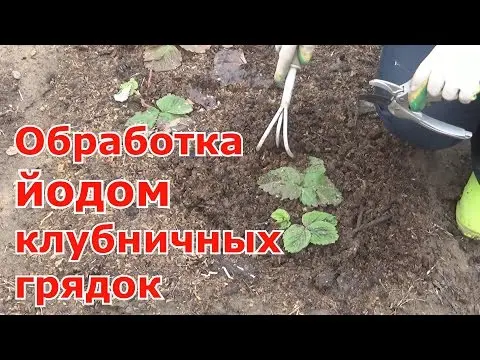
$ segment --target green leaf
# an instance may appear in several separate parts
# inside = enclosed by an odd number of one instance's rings
[[[278,228],[281,230],[285,230],[289,228],[292,224],[290,221],[283,221],[285,222],[278,223]]]
[[[161,111],[172,114],[181,115],[187,114],[193,111],[192,105],[183,98],[172,94],[169,94],[158,100],[157,100],[156,104]]]
[[[340,204],[343,200],[342,194],[329,179],[325,177],[321,183],[315,187],[317,194],[318,201],[321,206],[332,205],[336,206]]]
[[[310,211],[312,212],[305,213],[302,217],[302,222],[304,226],[308,228],[310,225],[319,221],[322,222],[324,221],[329,223],[335,226],[337,225],[337,220],[335,216],[331,214],[325,212],[317,211]]]
[[[257,183],[261,189],[270,194],[281,198],[281,200],[288,199],[292,200],[300,198],[302,188],[301,187],[303,176],[300,172],[293,168],[289,167],[280,167],[282,168],[275,169],[260,177]]]
[[[278,222],[289,221],[290,219],[290,217],[287,211],[283,209],[278,209],[274,211],[271,216],[274,220]]]
[[[302,185],[307,193],[311,195],[312,191],[316,193],[315,200],[314,202],[309,195],[307,203],[302,201],[302,203],[307,206],[321,206],[332,205],[336,206],[340,204],[343,199],[341,194],[331,181],[326,175],[326,169],[322,160],[314,157],[309,157],[310,166],[306,170],[304,180]]]
[[[308,206],[314,207],[318,206],[317,195],[315,189],[312,187],[308,188],[302,188],[301,193],[300,201],[301,201],[303,205]]]
[[[158,118],[158,120],[163,122],[168,123],[180,117],[181,116],[173,114],[166,112],[160,112]]]
[[[338,240],[339,236],[337,231],[336,226],[326,221],[317,221],[310,224],[307,229],[310,231],[311,235],[310,242],[317,245],[326,245],[334,243]]]
[[[288,213],[288,212],[283,209],[278,209],[273,212],[271,216],[276,222],[276,223],[281,230],[285,230],[291,226],[290,217]]]
[[[154,107],[150,107],[150,108],[143,112],[136,112],[134,116],[133,116],[127,121],[126,126],[147,124],[149,129],[153,128],[155,125],[157,121],[160,111]]]
[[[307,169],[305,174],[304,181],[303,185],[306,187],[313,187],[321,183],[325,177],[325,168],[322,169],[319,165],[317,165]]]
[[[298,253],[303,249],[307,247],[311,240],[312,235],[308,229],[301,225],[293,224],[284,232],[283,237],[283,245],[286,251],[292,253]]]
[[[318,158],[311,156],[308,157],[309,163],[309,167],[315,167],[319,166],[323,168],[324,169],[323,172],[327,171],[325,169],[324,161]]]
[[[299,199],[302,204],[306,206],[313,207],[331,205],[339,205],[343,200],[342,195],[326,175],[326,169],[323,160],[313,157],[309,157],[309,165],[304,174],[293,168],[289,167],[284,167],[271,171],[259,179],[258,184],[262,189],[272,195],[278,196],[282,199],[291,199],[289,200]]]

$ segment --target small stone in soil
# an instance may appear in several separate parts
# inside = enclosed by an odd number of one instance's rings
[[[15,78],[13,79],[19,80],[21,77],[21,73],[18,71],[14,70],[13,72],[12,70],[12,76]]]

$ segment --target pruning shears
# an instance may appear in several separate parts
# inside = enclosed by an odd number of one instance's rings
[[[410,81],[401,85],[378,79],[374,79],[369,82],[370,85],[386,91],[386,95],[377,94],[361,95],[360,99],[379,105],[388,109],[389,112],[396,117],[407,120],[413,121],[422,126],[432,131],[454,138],[466,140],[472,138],[472,133],[462,128],[445,123],[422,113],[421,110],[426,106],[428,98],[426,84],[414,92],[410,92]]]

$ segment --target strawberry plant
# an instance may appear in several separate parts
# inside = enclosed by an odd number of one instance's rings
[[[142,112],[137,112],[127,121],[126,126],[146,124],[150,130],[156,125],[158,121],[168,123],[179,118],[183,118],[188,114],[193,111],[192,105],[186,100],[178,96],[171,94],[169,94],[156,101],[156,107],[152,106]]]
[[[277,210],[273,212],[271,216],[275,221],[280,230],[285,230],[291,226],[290,217],[290,216],[287,211],[286,211],[282,209],[277,209]]]
[[[302,224],[291,224],[288,212],[282,209],[278,209],[270,215],[280,229],[285,230],[283,234],[283,246],[286,251],[292,253],[298,253],[310,244],[319,245],[327,245],[335,243],[339,237],[337,229],[337,220],[335,216],[326,212],[316,211],[307,212],[302,217]]]
[[[326,174],[326,170],[323,160],[313,157],[309,157],[309,165],[305,171],[300,171],[292,167],[282,167],[275,169],[260,177],[257,183],[261,189],[272,195],[279,197],[281,200],[288,199],[292,200],[299,199],[303,205],[314,207],[330,205],[338,206],[343,199],[341,194]]]

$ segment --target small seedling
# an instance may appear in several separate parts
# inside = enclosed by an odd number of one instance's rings
[[[120,86],[119,92],[114,95],[114,100],[118,102],[124,102],[128,100],[128,98],[134,94],[139,94],[138,89],[139,86],[137,81],[133,78],[130,79],[130,80],[124,83]]]
[[[285,230],[291,226],[290,217],[290,216],[287,211],[286,211],[282,209],[277,209],[277,210],[273,212],[271,216],[275,221],[280,230]]]
[[[283,234],[283,246],[286,251],[292,253],[298,253],[310,244],[319,245],[327,245],[335,243],[339,237],[337,229],[337,220],[335,216],[326,212],[316,211],[307,212],[302,217],[302,224],[291,224],[288,212],[282,209],[278,209],[270,215],[276,222],[280,229],[285,230]]]
[[[179,118],[183,118],[188,114],[193,111],[193,107],[188,101],[181,97],[171,94],[169,94],[156,101],[156,107],[154,106],[149,107],[146,111],[138,112],[127,121],[126,126],[146,124],[150,130],[156,125],[158,121],[168,123]]]
[[[332,182],[327,176],[323,160],[313,157],[309,157],[309,167],[303,172],[291,167],[283,167],[275,169],[260,177],[258,181],[260,188],[270,194],[281,198],[281,200],[288,199],[292,200],[299,199],[303,205],[313,207],[331,205],[338,206],[343,199],[342,195]]]

